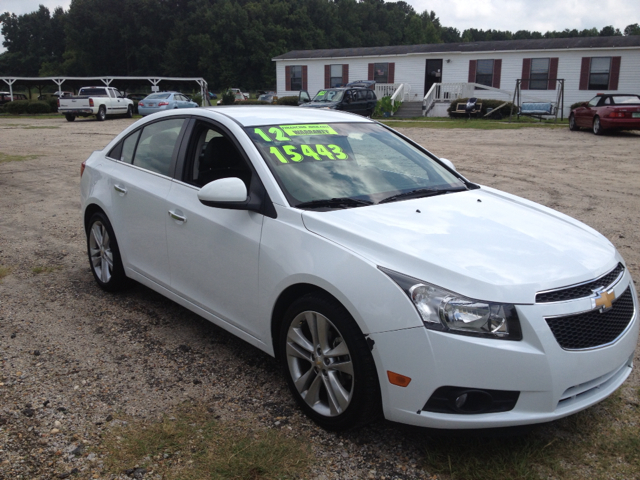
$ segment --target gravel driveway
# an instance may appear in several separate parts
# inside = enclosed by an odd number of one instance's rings
[[[79,190],[80,163],[133,121],[128,119],[80,120],[70,124],[62,118],[29,119],[1,117],[0,126],[0,265],[11,270],[0,282],[0,479],[50,479],[78,468],[75,478],[113,478],[102,473],[100,455],[85,453],[100,442],[100,433],[126,417],[154,419],[185,401],[208,403],[223,422],[245,421],[286,431],[309,443],[318,460],[314,479],[372,478],[437,478],[424,470],[424,453],[430,439],[428,432],[409,429],[382,421],[356,432],[335,435],[322,431],[299,413],[272,358],[141,285],[114,296],[98,289],[89,270],[80,213]],[[518,130],[452,130],[406,129],[402,132],[455,163],[459,171],[472,180],[529,198],[577,218],[605,234],[624,256],[637,284],[640,279],[640,134],[628,133],[596,137],[589,133],[557,129],[530,128]],[[637,368],[622,389],[638,389],[640,382]],[[3,162],[7,155],[38,156],[29,159]]]

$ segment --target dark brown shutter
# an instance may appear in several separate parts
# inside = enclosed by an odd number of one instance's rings
[[[469,63],[469,69],[468,82],[471,83],[475,83],[476,79],[476,75],[477,61],[475,60],[470,60]]]
[[[389,83],[393,84],[395,80],[395,63],[388,63],[388,83]]]
[[[611,69],[609,83],[609,90],[618,90],[619,75],[620,77],[621,56],[613,57],[612,56]]]
[[[325,65],[324,70],[324,88],[329,88],[331,87],[330,83],[330,79],[331,65]]]
[[[374,80],[374,70],[375,64],[371,63],[369,63],[368,66],[368,80]]]
[[[305,65],[303,66],[302,67],[302,90],[306,90],[308,89],[307,84],[307,66]]]
[[[493,78],[493,82],[492,86],[495,88],[500,88],[501,76],[501,71],[502,61],[503,60],[499,59],[494,60]]]
[[[531,71],[531,58],[524,58],[523,61],[522,71],[521,78],[522,79],[521,86],[521,90],[529,90],[529,82]]]
[[[582,57],[579,86],[579,90],[588,90],[589,84],[590,65],[591,57]]]
[[[549,77],[547,89],[550,90],[556,90],[557,86],[557,77],[558,73],[559,57],[553,57],[555,58],[550,58]]]
[[[343,64],[342,67],[342,80],[343,84],[345,84],[349,83],[349,64]]]
[[[291,67],[289,66],[285,66],[285,87],[286,91],[291,91]]]

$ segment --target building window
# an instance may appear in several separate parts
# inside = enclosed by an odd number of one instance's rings
[[[299,91],[303,89],[302,66],[290,66],[290,91]]]
[[[373,80],[377,83],[391,83],[388,81],[389,77],[389,63],[374,63],[374,76]]]
[[[478,60],[477,62],[475,83],[488,86],[490,87],[493,86],[493,78],[494,60]]]
[[[533,90],[544,90],[548,89],[549,74],[550,58],[535,58],[531,60],[530,84],[529,88]]]
[[[611,57],[592,57],[591,59],[589,79],[589,90],[607,90],[609,87],[609,79],[611,67]]]
[[[330,66],[330,88],[341,86],[344,82],[343,81],[343,64],[335,64]]]

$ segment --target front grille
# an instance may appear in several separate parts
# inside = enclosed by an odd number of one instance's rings
[[[576,350],[592,348],[608,344],[616,340],[626,329],[633,317],[634,313],[633,297],[629,286],[622,295],[614,302],[610,310],[602,313],[598,310],[592,310],[588,312],[567,316],[548,318],[546,320],[560,346],[567,350]]]
[[[551,291],[536,294],[536,303],[547,303],[565,301],[587,297],[592,295],[593,291],[601,287],[607,287],[611,285],[625,268],[620,262],[612,271],[597,279],[587,283],[570,287],[566,287]]]

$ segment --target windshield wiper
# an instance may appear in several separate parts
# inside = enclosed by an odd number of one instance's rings
[[[398,194],[385,198],[377,203],[380,204],[391,202],[401,199],[419,198],[433,196],[450,193],[458,192],[468,190],[464,187],[459,188],[451,189],[430,189],[426,188],[418,189]]]
[[[371,201],[363,200],[347,197],[343,197],[339,198],[322,199],[305,202],[296,205],[297,208],[320,208],[324,207],[333,208],[349,208],[369,205],[373,205]]]

